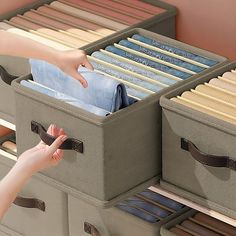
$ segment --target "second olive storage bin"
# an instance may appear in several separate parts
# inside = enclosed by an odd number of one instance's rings
[[[20,193],[12,205],[8,210],[1,221],[1,223],[4,226],[3,229],[9,229],[9,231],[6,230],[6,235],[18,236],[17,232],[25,236],[29,236],[33,235],[36,236],[47,235],[68,236],[68,221],[67,198],[67,194],[43,182],[36,176],[33,176]],[[15,163],[15,161],[3,155],[0,155],[0,180],[8,173]],[[2,236],[1,231],[1,224],[0,226],[0,235]]]
[[[192,82],[174,90],[166,94],[162,97],[160,102],[163,109],[163,153],[162,186],[168,190],[209,208],[210,208],[236,219],[236,148],[235,144],[236,134],[236,129],[235,125],[185,106],[169,99],[180,95],[185,91],[193,89],[198,85],[208,81],[213,78],[216,78],[226,72],[236,68],[236,63],[234,62],[201,77]]]
[[[206,235],[217,236],[221,235],[234,236],[236,232],[236,227],[232,226],[213,218],[213,217],[204,214],[197,211],[193,209],[192,209],[164,224],[161,228],[161,236],[169,236],[192,235]]]
[[[133,235],[140,236],[160,236],[160,229],[162,225],[184,213],[190,209],[185,206],[181,209],[176,212],[174,212],[165,218],[157,222],[153,223],[148,222],[131,214],[117,208],[118,207],[113,207],[106,209],[102,209],[92,205],[82,200],[77,198],[77,199],[69,195],[68,198],[68,206],[69,224],[69,228],[70,236],[78,236],[76,235],[84,236],[91,232],[97,232],[97,234],[90,233],[91,235],[98,236],[129,236]]]
[[[57,168],[43,171],[46,176],[51,177],[67,185],[101,200],[109,200],[158,175],[161,173],[161,110],[158,102],[161,95],[170,88],[166,88],[132,105],[105,117],[100,117],[25,87],[20,84],[21,80],[33,79],[31,75],[17,79],[12,83],[15,90],[16,108],[16,112],[17,142],[19,154],[36,144],[39,140],[39,137],[31,132],[31,121],[40,123],[46,130],[51,123],[63,128],[70,138],[76,139],[82,142],[79,147],[83,149],[77,151],[66,151],[64,159]],[[157,34],[147,31],[139,29],[135,29],[128,32],[121,34],[94,46],[87,50],[88,54],[105,47],[124,38],[126,38],[136,33],[171,44],[189,51],[218,61],[218,64],[198,74],[191,76],[189,81],[218,67],[226,63],[226,59],[216,55],[187,45]],[[36,127],[33,123],[32,128],[34,132],[42,131],[42,128]],[[180,85],[187,80],[175,84],[172,87]]]

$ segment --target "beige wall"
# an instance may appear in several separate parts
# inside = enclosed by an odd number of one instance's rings
[[[235,60],[236,58],[236,0],[162,0],[173,5],[178,8],[177,27],[177,36],[178,40],[212,51]]]

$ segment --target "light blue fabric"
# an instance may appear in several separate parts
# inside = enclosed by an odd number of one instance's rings
[[[191,74],[184,72],[178,70],[162,64],[160,63],[155,62],[146,58],[139,56],[136,55],[123,50],[118,48],[114,46],[108,46],[104,49],[106,50],[113,53],[123,57],[145,65],[159,70],[167,73],[178,77],[182,79],[186,79],[192,76]]]
[[[111,75],[124,80],[129,81],[134,81],[137,79],[133,77],[129,77],[129,76],[114,70],[109,67],[98,63],[91,60],[92,61],[90,61],[94,68],[95,69],[107,74]],[[128,94],[132,96],[134,96],[140,99],[143,99],[150,95],[149,93],[146,93],[142,91],[137,90],[125,84],[126,89]],[[151,87],[151,84],[150,85]]]
[[[184,205],[175,201],[164,196],[147,189],[147,190],[144,191],[140,193],[139,194],[146,198],[159,203],[167,207],[176,211],[178,211],[184,207]]]
[[[196,61],[205,65],[212,66],[216,65],[218,62],[202,56],[195,54],[179,48],[167,44],[163,44],[162,42],[149,38],[136,34],[132,36],[132,38],[138,41],[151,45],[164,50],[171,52],[180,56]]]
[[[137,51],[141,52],[145,54],[159,59],[184,68],[194,72],[198,73],[202,72],[205,68],[201,67],[195,65],[181,60],[167,55],[141,46],[131,42],[127,40],[122,40],[118,43],[121,45],[134,50]]]
[[[157,206],[139,198],[135,197],[130,197],[132,198],[129,198],[125,201],[131,206],[135,206],[141,209],[143,209],[148,212],[160,217],[164,219],[165,218],[171,214],[172,213],[166,210],[161,208],[162,207]]]
[[[147,70],[144,69],[138,66],[136,66],[130,63],[122,61],[113,57],[109,56],[106,54],[102,52],[97,51],[93,53],[92,56],[108,63],[113,64],[122,68],[136,73],[142,75],[146,77],[162,83],[167,85],[171,85],[176,83],[177,81],[157,74],[151,71]]]
[[[84,102],[72,97],[56,91],[41,86],[34,83],[29,82],[24,80],[20,81],[21,85],[22,85],[31,89],[47,95],[62,101],[72,105],[78,107],[95,114],[101,116],[106,116],[111,113],[102,109],[89,104],[84,103]]]
[[[148,214],[141,210],[133,207],[128,204],[129,203],[122,202],[118,204],[117,203],[116,207],[124,211],[140,218],[151,223],[155,223],[159,221],[159,219],[153,216]]]
[[[95,72],[82,67],[79,68],[78,71],[87,81],[89,85],[86,89],[75,79],[63,73],[60,69],[55,66],[44,61],[30,59],[31,69],[34,81],[44,85],[57,91],[73,97],[88,104],[101,108],[110,112],[114,112],[129,105],[129,101],[124,84],[120,83],[117,81],[107,77],[100,73]]]
[[[164,87],[161,86],[153,83],[148,82],[139,78],[127,74],[117,70],[101,64],[95,62],[94,65],[98,64],[102,67],[100,68],[106,68],[106,70],[108,73],[109,74],[116,77],[117,78],[119,78],[123,80],[139,86],[154,92],[158,92],[164,88]],[[91,61],[91,62],[93,66],[93,61]],[[104,70],[103,72],[105,72]]]

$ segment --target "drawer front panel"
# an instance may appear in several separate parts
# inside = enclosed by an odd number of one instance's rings
[[[38,179],[33,176],[19,195],[20,197],[25,198],[22,207],[22,202],[18,205],[12,204],[12,205],[2,220],[2,224],[26,236],[32,236],[32,231],[34,236],[50,235],[65,236],[69,235],[68,234],[67,203],[67,197],[66,193],[64,193],[42,182]],[[37,208],[30,208],[24,207],[29,204],[29,198],[37,199],[42,201],[45,206],[45,212],[41,206],[41,210]],[[0,177],[3,178],[7,173],[10,169],[9,167],[4,165],[5,164],[0,164]]]

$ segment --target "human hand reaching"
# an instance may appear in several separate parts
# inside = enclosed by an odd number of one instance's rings
[[[58,67],[65,73],[69,75],[80,82],[85,88],[88,86],[87,82],[82,75],[78,73],[78,70],[79,66],[83,66],[89,69],[93,70],[93,68],[89,61],[88,60],[86,55],[84,51],[80,50],[71,50],[67,51],[58,51],[57,54],[54,64]]]
[[[59,149],[60,145],[65,141],[67,137],[62,129],[57,128],[55,125],[50,125],[49,129],[48,129],[47,133],[57,138],[50,146],[47,145],[41,141],[34,147],[26,151],[20,155],[16,163],[6,176],[0,181],[0,219],[2,218],[16,197],[23,187],[33,174],[41,170],[57,165],[63,157],[63,151]]]
[[[41,141],[34,147],[26,151],[19,156],[18,160],[16,165],[22,169],[22,168],[31,175],[32,175],[37,172],[50,167],[54,166],[58,164],[62,158],[64,153],[62,149],[58,149],[63,142],[68,138],[65,134],[63,129],[59,129],[54,125],[50,125],[48,129],[47,133],[55,137],[56,139],[50,146],[46,145],[43,141]]]

